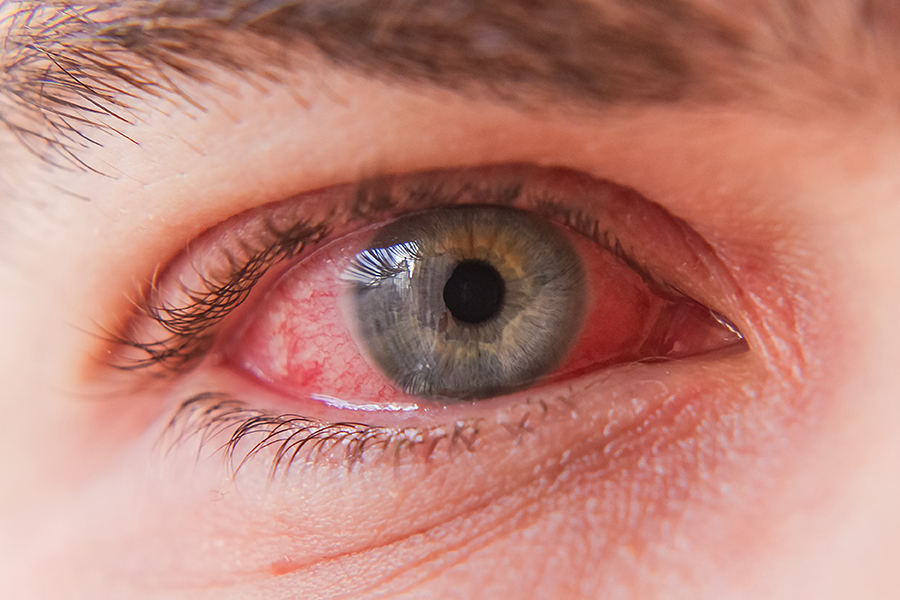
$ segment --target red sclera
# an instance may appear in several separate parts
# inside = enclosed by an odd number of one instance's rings
[[[289,396],[306,398],[314,394],[336,397],[351,401],[388,403],[397,400],[397,392],[374,371],[361,354],[342,309],[343,295],[346,291],[341,275],[348,262],[360,248],[363,236],[352,234],[315,252],[284,273],[259,301],[248,321],[224,350],[227,359]]]

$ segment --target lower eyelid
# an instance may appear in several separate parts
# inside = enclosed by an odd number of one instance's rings
[[[199,422],[184,413],[166,430],[158,449],[166,455],[167,468],[189,472],[182,494],[197,493],[195,502],[206,503],[211,488],[223,498],[208,519],[219,519],[233,510],[243,514],[264,508],[266,516],[246,542],[258,550],[258,568],[312,574],[308,569],[330,556],[369,552],[478,513],[480,521],[462,536],[466,544],[491,533],[502,521],[535,499],[562,494],[581,480],[608,481],[620,502],[631,493],[648,515],[670,512],[666,490],[676,479],[686,485],[715,469],[723,448],[707,439],[720,415],[762,393],[765,377],[756,355],[747,352],[728,356],[709,356],[663,364],[632,364],[562,389],[546,390],[477,421],[477,434],[462,424],[459,438],[444,435],[433,448],[426,437],[407,432],[403,444],[373,445],[359,453],[357,462],[347,463],[345,452],[360,439],[349,436],[303,443],[303,436],[283,424],[284,416],[271,419],[272,427],[227,444],[246,419],[193,429]],[[651,522],[628,526],[628,520],[606,522],[608,545],[649,543]],[[632,477],[657,462],[668,466],[637,488],[618,487],[617,479]],[[230,401],[219,396],[198,400],[199,407]],[[371,436],[372,427],[354,430]],[[164,474],[164,485],[172,485],[172,478]],[[338,535],[332,524],[342,523]]]
[[[651,418],[664,404],[695,402],[694,397],[711,395],[709,390],[741,379],[745,392],[763,380],[755,354],[738,345],[698,357],[669,362],[637,363],[624,365],[560,384],[550,384],[505,397],[480,401],[474,406],[446,406],[408,414],[402,411],[365,412],[366,423],[354,422],[346,410],[313,402],[298,414],[280,414],[276,408],[282,401],[249,377],[213,370],[193,378],[173,391],[172,398],[183,398],[161,436],[163,447],[197,446],[203,453],[219,453],[242,464],[263,463],[273,458],[267,451],[276,450],[276,461],[289,445],[292,459],[280,463],[272,474],[287,478],[295,461],[299,465],[323,463],[354,469],[368,469],[367,464],[382,465],[386,456],[390,465],[443,462],[462,450],[473,453],[506,451],[510,442],[556,426],[582,432],[575,438],[559,435],[560,442],[608,443],[643,419]],[[319,444],[329,426],[347,427],[345,431]],[[374,442],[364,453],[357,445],[362,436]],[[218,442],[208,441],[214,433]]]

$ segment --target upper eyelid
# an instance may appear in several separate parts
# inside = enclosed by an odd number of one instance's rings
[[[218,242],[216,236],[230,233],[227,221],[201,237],[211,236],[214,261],[198,264],[192,260],[175,269],[176,280],[172,280],[168,267],[163,268],[160,282],[155,278],[143,291],[137,302],[138,312],[128,323],[124,332],[105,337],[118,347],[110,364],[116,368],[129,371],[148,370],[154,374],[179,373],[190,368],[213,345],[219,324],[244,301],[265,273],[281,261],[299,256],[308,248],[329,237],[336,230],[358,227],[413,211],[461,202],[502,205],[524,204],[544,217],[581,234],[620,258],[659,294],[672,297],[688,296],[674,285],[643,266],[630,249],[623,246],[615,232],[601,227],[598,217],[583,207],[568,204],[563,193],[557,198],[526,185],[528,165],[500,165],[460,173],[451,171],[409,176],[413,182],[399,192],[394,189],[397,180],[406,181],[408,177],[389,177],[362,182],[352,189],[341,185],[336,193],[349,201],[343,210],[344,226],[338,224],[340,209],[327,210],[316,219],[295,199],[280,201],[262,221],[256,220],[259,240],[238,236],[237,253]],[[268,208],[262,207],[251,211],[251,220]],[[145,327],[150,322],[152,328],[149,336]],[[490,180],[498,173],[502,176],[496,180]],[[315,202],[328,203],[324,197]],[[190,258],[190,245],[185,257]]]

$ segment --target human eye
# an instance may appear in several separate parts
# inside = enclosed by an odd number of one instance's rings
[[[739,277],[761,273],[748,259],[738,271],[719,256],[720,248],[656,202],[646,182],[671,170],[642,162],[640,172],[603,166],[604,178],[584,173],[585,162],[560,157],[560,168],[492,147],[478,149],[476,165],[459,164],[435,144],[425,164],[395,164],[394,143],[379,155],[377,170],[346,163],[344,143],[334,143],[331,164],[300,169],[261,153],[246,152],[245,162],[213,154],[182,176],[137,191],[153,207],[130,239],[118,238],[121,263],[102,297],[110,311],[95,317],[92,348],[82,355],[101,359],[85,370],[90,397],[112,400],[95,404],[101,424],[113,413],[129,422],[127,451],[107,478],[118,494],[126,481],[144,498],[131,509],[139,517],[132,550],[112,554],[101,543],[97,550],[112,573],[124,569],[144,585],[173,589],[227,586],[307,597],[324,588],[353,596],[400,589],[453,573],[453,565],[484,550],[498,560],[519,546],[530,549],[525,562],[539,561],[545,552],[519,537],[535,535],[540,547],[564,552],[582,524],[591,531],[591,561],[616,548],[653,552],[673,507],[670,491],[703,486],[720,459],[714,436],[736,410],[747,410],[782,379],[770,361],[769,314],[761,313]],[[562,235],[589,274],[587,293],[599,295],[599,283],[624,286],[606,309],[587,301],[585,315],[630,312],[630,326],[617,333],[580,331],[555,369],[473,397],[421,394],[394,383],[358,343],[353,311],[344,311],[348,267],[394,224],[478,206],[520,211]],[[299,351],[274,354],[275,345],[304,346],[324,372],[302,383],[296,370],[277,371],[278,360],[300,357]],[[280,312],[332,311],[333,318],[280,328],[271,320]],[[463,107],[452,118],[466,134],[463,149],[486,139]],[[147,572],[129,571],[128,562],[144,554],[149,535],[167,561],[149,560]],[[441,123],[448,115],[429,103],[421,112],[438,135],[457,135]],[[356,359],[359,385],[345,393],[348,384],[339,347]],[[638,332],[658,325],[675,341],[644,346]],[[604,586],[623,577],[623,562],[603,569]],[[241,135],[268,141],[277,133],[237,127]],[[655,314],[686,317],[683,328],[664,326]],[[305,294],[342,297],[298,307]],[[647,143],[648,137],[614,134],[616,143]],[[568,358],[585,357],[586,364],[566,370]],[[519,131],[515,113],[503,127]],[[669,353],[674,344],[686,344],[685,354]],[[187,191],[197,198],[171,201]],[[308,115],[300,105],[287,114]],[[219,159],[236,171],[223,172]]]
[[[745,346],[742,335],[726,317],[680,291],[691,286],[709,302],[723,303],[724,276],[700,238],[634,191],[575,172],[511,165],[474,169],[413,174],[314,191],[234,217],[204,233],[153,275],[113,354],[112,364],[122,370],[191,379],[194,371],[210,371],[229,383],[190,396],[171,426],[176,427],[206,404],[217,404],[232,390],[249,387],[232,376],[235,371],[251,374],[287,407],[324,426],[353,417],[379,421],[398,411],[409,428],[415,424],[414,414],[429,426],[465,426],[475,431],[482,418],[466,419],[466,412],[485,412],[484,400],[505,396],[504,404],[527,404],[515,394],[539,387],[541,397],[559,396],[571,412],[574,408],[572,385],[593,372],[683,358]],[[696,286],[679,272],[693,262],[706,286]],[[413,427],[402,434],[413,439],[428,438]],[[383,443],[399,431],[378,431]],[[352,437],[338,445],[356,447]],[[200,387],[212,385],[204,374]],[[671,281],[655,275],[666,270]],[[604,385],[595,380],[579,387]]]

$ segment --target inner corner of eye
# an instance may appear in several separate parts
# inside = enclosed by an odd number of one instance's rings
[[[545,383],[575,378],[601,369],[648,359],[674,360],[700,355],[743,342],[742,334],[726,319],[696,301],[661,293],[628,263],[607,248],[554,222],[539,212],[497,205],[463,204],[413,212],[375,228],[349,234],[321,248],[292,267],[269,292],[229,350],[232,361],[289,396],[339,398],[363,408],[397,407],[413,398],[449,403],[494,398]]]

